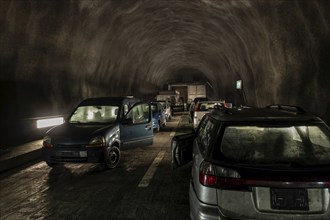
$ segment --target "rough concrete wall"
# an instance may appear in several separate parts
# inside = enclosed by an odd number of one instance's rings
[[[94,96],[121,95],[132,94],[145,97],[162,89],[167,81],[184,78],[190,73],[182,70],[191,69],[201,73],[204,79],[209,81],[214,89],[214,98],[224,98],[237,104],[243,101],[235,89],[235,80],[242,79],[248,105],[262,106],[275,103],[299,105],[316,114],[320,115],[330,123],[330,84],[329,57],[330,45],[328,0],[299,1],[239,0],[163,0],[117,1],[65,0],[59,1],[37,0],[25,1],[13,0],[0,2],[0,47],[1,87],[2,99],[23,117],[46,115],[50,113],[59,113],[70,108],[83,98]],[[22,108],[30,111],[16,110]]]

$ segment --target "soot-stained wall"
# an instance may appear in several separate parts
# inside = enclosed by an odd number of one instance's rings
[[[25,1],[13,0],[0,2],[0,27],[1,112],[22,117],[35,117],[63,113],[68,111],[82,99],[93,96],[132,95],[151,97],[167,83],[189,78],[208,81],[213,88],[212,98],[224,98],[229,102],[237,103],[241,102],[235,88],[235,80],[242,79],[248,105],[261,106],[277,103],[299,105],[320,116],[330,123],[330,56],[329,11],[330,5],[328,0],[299,1],[265,0],[137,0],[106,0],[102,1],[82,0],[63,1],[35,0]]]

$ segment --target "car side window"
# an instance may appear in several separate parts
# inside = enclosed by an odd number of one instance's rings
[[[216,132],[215,122],[211,119],[209,118],[207,118],[203,120],[198,132],[197,139],[199,143],[199,147],[201,152],[204,157],[209,148],[209,146],[213,144],[215,140]]]
[[[149,121],[149,105],[145,103],[134,106],[128,113],[127,116],[128,119],[132,119],[133,124],[146,123]]]
[[[128,113],[129,108],[128,104],[125,104],[123,107],[123,115],[126,115],[127,111]]]

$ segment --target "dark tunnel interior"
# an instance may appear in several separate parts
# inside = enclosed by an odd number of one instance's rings
[[[261,107],[275,103],[301,106],[308,111],[321,117],[330,125],[330,11],[330,1],[326,0],[305,1],[301,0],[175,0],[141,0],[137,1],[123,0],[61,0],[57,1],[41,0],[13,0],[0,2],[0,65],[1,69],[0,82],[1,120],[12,129],[24,119],[69,113],[81,100],[87,97],[133,95],[146,99],[152,98],[169,83],[194,82],[207,82],[212,90],[210,99],[222,98],[237,105],[243,104],[242,95],[235,89],[235,82],[241,78],[246,98],[246,105]]]

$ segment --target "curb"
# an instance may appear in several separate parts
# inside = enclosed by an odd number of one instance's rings
[[[33,161],[36,161],[41,158],[42,154],[42,152],[41,148],[16,156],[2,161],[0,161],[0,173],[2,173],[11,169],[16,168],[23,165]]]

